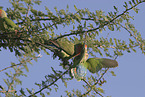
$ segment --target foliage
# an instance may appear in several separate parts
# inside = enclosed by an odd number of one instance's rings
[[[19,57],[20,63],[16,64],[17,63],[11,63],[11,66],[5,68],[0,71],[1,72],[10,68],[13,68],[14,72],[6,72],[7,77],[4,81],[8,87],[4,89],[3,85],[0,85],[0,93],[4,93],[6,97],[19,96],[24,96],[35,97],[38,93],[43,97],[46,95],[50,95],[53,88],[57,93],[58,86],[56,82],[61,79],[63,84],[67,87],[67,81],[72,80],[72,76],[68,77],[70,69],[72,64],[71,61],[68,65],[68,68],[64,68],[63,70],[56,70],[52,67],[53,74],[46,75],[45,78],[46,80],[41,83],[35,83],[40,89],[35,91],[31,89],[26,88],[26,89],[21,88],[20,90],[16,90],[16,85],[23,84],[19,76],[28,76],[24,74],[24,70],[29,71],[28,63],[32,64],[31,61],[32,60],[38,61],[36,60],[42,56],[38,56],[42,50],[49,55],[49,51],[46,49],[51,49],[47,46],[46,42],[59,39],[66,37],[75,44],[81,42],[85,41],[88,46],[90,55],[94,57],[97,52],[102,56],[107,56],[115,59],[116,58],[123,55],[125,51],[129,53],[132,51],[136,52],[135,48],[139,47],[142,53],[145,54],[145,40],[142,38],[141,33],[136,30],[134,26],[130,21],[133,17],[129,13],[130,10],[134,10],[137,14],[139,9],[135,8],[140,4],[145,2],[145,1],[141,0],[134,0],[127,2],[123,4],[124,10],[123,12],[119,12],[118,8],[114,5],[114,12],[110,12],[106,13],[100,10],[96,10],[95,12],[91,12],[87,9],[78,9],[75,5],[74,7],[77,12],[73,13],[69,12],[69,6],[65,11],[64,9],[58,10],[55,6],[56,13],[52,13],[47,6],[45,7],[46,13],[34,9],[33,6],[36,5],[41,5],[41,1],[37,0],[10,0],[11,5],[12,3],[12,8],[8,8],[6,11],[9,18],[15,22],[21,28],[17,33],[21,36],[19,37],[15,36],[15,33],[10,31],[11,32],[1,31],[0,34],[0,48],[8,49],[12,52],[15,52],[15,56]],[[103,96],[104,91],[101,87],[106,81],[103,75],[109,70],[107,69],[99,73],[98,79],[94,76],[88,77],[82,80],[85,84],[83,87],[87,90],[84,94],[79,90],[65,91],[67,96],[93,96],[98,95]],[[101,37],[100,33],[101,33],[107,30],[114,31],[121,31],[122,29],[126,30],[130,36],[129,35],[128,41],[111,37]],[[69,27],[71,31],[64,33],[55,33],[56,30],[60,31],[59,30],[60,25],[64,27],[64,29]],[[112,71],[110,71],[114,77],[116,74]],[[86,38],[83,37],[86,32],[87,34]],[[43,91],[47,89],[46,93]]]

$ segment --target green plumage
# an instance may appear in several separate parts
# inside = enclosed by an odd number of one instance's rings
[[[17,26],[13,21],[8,18],[5,11],[1,9],[3,8],[1,6],[0,8],[0,30],[4,31],[8,30],[13,31],[15,31],[15,29]]]
[[[5,17],[1,20],[3,20],[3,25],[2,25],[5,31],[7,28],[9,30],[14,31],[17,26],[13,21],[6,17]]]
[[[87,67],[86,60],[88,59],[87,46],[84,44],[82,48],[80,48],[81,50],[80,54],[74,58],[73,63],[74,61],[73,66],[74,68],[71,69],[71,72],[75,79],[77,79],[77,81],[79,81],[86,75],[87,71]],[[80,51],[79,49],[78,51]]]
[[[68,60],[77,56],[81,51],[81,49],[79,50],[77,49],[81,48],[82,48],[82,44],[78,43],[80,44],[75,44],[75,45],[66,38],[62,38],[57,40],[51,40],[47,41],[46,40],[44,44],[47,45],[48,49],[49,47],[49,51],[50,49],[53,53],[54,51],[53,58],[56,58],[58,56],[61,61],[62,59],[63,65],[64,66],[68,64]]]
[[[75,57],[73,61],[73,65],[74,67],[81,63],[83,63],[84,64],[88,58],[87,48],[86,50],[85,46],[87,45],[82,45],[81,43],[82,46],[74,51],[79,52],[78,55],[79,53],[79,55]]]
[[[64,58],[68,58],[69,59],[74,57],[78,55],[79,52],[80,54],[81,50],[82,49],[78,50],[80,48],[82,48],[82,44],[78,43],[79,44],[75,44],[71,42],[66,38],[60,38],[62,39],[54,40],[45,41],[45,45],[48,45],[51,51],[54,52],[54,58],[57,56],[62,59]]]
[[[71,42],[62,40],[58,40],[56,41],[52,41],[53,44],[57,46],[57,47],[61,49],[67,54],[71,56],[74,54],[74,44]]]
[[[119,66],[118,65],[117,61],[115,60],[113,60],[105,58],[90,58],[86,61],[87,67],[87,68],[91,73],[95,73],[102,69],[103,68],[111,68]]]
[[[88,60],[87,45],[83,45],[85,46],[83,47],[81,52],[79,56],[78,54],[78,56],[74,58],[74,68],[71,69],[71,71],[72,75],[76,78],[74,79],[78,79],[76,80],[79,81],[86,75],[87,71],[87,69],[92,73],[96,73],[103,68],[108,68],[117,67],[118,65],[117,61],[115,60],[113,60],[105,58],[89,58]]]
[[[71,71],[72,76],[73,76],[79,81],[86,75],[87,71],[87,69],[92,73],[96,73],[103,68],[108,68],[117,67],[118,65],[117,61],[115,60],[113,60],[105,58],[89,58],[88,60],[87,45],[84,44],[84,45],[80,43],[76,44],[75,45],[66,38],[61,38],[63,39],[59,39],[55,41],[51,41],[47,42],[51,49],[54,53],[54,57],[58,56],[63,62],[63,66],[67,65],[68,64],[68,60],[72,58],[73,58],[73,65]]]

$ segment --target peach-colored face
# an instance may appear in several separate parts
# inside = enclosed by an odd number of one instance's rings
[[[87,45],[85,45],[85,49],[87,50]]]
[[[85,45],[85,57],[86,61],[88,58],[87,47],[87,45]]]

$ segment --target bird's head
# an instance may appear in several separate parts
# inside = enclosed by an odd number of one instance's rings
[[[2,9],[4,7],[0,6],[0,18],[2,18],[7,17],[7,16],[6,12]]]
[[[85,50],[87,50],[87,45],[85,45]]]
[[[84,46],[83,52],[85,61],[88,59],[87,46],[85,43]]]

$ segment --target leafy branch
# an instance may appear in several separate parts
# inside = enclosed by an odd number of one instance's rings
[[[10,92],[12,88],[13,90],[12,86],[14,83],[17,76],[19,72],[19,70],[21,66],[20,64],[19,66],[16,70],[14,76],[13,74],[12,80],[8,87],[8,91],[7,89],[8,92],[5,94],[8,95],[9,94],[9,90]]]
[[[0,71],[1,72],[10,68],[13,68],[15,72],[14,74],[10,75],[8,73],[6,74],[11,80],[8,79],[4,81],[7,84],[8,88],[6,91],[0,84],[0,89],[2,89],[1,93],[5,93],[7,97],[8,96],[12,94],[12,95],[16,95],[17,90],[15,90],[13,86],[18,83],[18,84],[21,83],[19,79],[17,79],[17,76],[24,75],[22,70],[20,70],[24,68],[20,67],[34,59],[36,59],[39,57],[34,57],[30,54],[37,52],[35,53],[40,53],[41,50],[44,50],[47,54],[46,49],[52,50],[48,47],[48,42],[51,40],[55,40],[66,37],[67,36],[78,35],[82,38],[84,38],[80,36],[86,32],[89,38],[88,43],[93,52],[101,53],[103,50],[110,58],[109,54],[111,55],[109,52],[110,48],[112,50],[113,48],[114,53],[113,57],[120,54],[121,55],[123,54],[122,51],[127,50],[133,49],[135,52],[134,47],[140,46],[143,52],[144,50],[145,40],[143,39],[142,38],[140,33],[139,32],[135,33],[129,26],[129,18],[133,18],[129,15],[129,11],[132,9],[137,12],[138,10],[136,6],[144,2],[145,2],[145,0],[136,0],[136,4],[134,0],[128,2],[131,6],[129,9],[126,1],[124,6],[126,9],[120,14],[117,13],[119,12],[116,7],[113,8],[117,11],[116,12],[112,12],[110,13],[106,16],[104,16],[103,12],[100,12],[101,15],[98,15],[92,12],[92,13],[87,10],[77,10],[77,12],[73,14],[74,13],[68,13],[63,10],[61,10],[54,15],[51,11],[47,10],[47,15],[40,11],[34,10],[36,12],[32,12],[33,7],[33,4],[31,0],[25,1],[24,1],[27,7],[28,8],[25,8],[21,7],[22,3],[19,4],[19,0],[16,5],[15,3],[17,2],[10,2],[13,4],[14,10],[8,9],[9,18],[18,22],[17,24],[22,27],[20,31],[16,33],[21,35],[18,38],[14,31],[0,31],[0,47],[2,47],[6,49],[9,48],[12,53],[14,49],[15,50],[19,50],[26,54],[26,57],[32,57],[25,60],[21,60],[19,64],[13,64],[1,70]],[[104,39],[103,37],[99,39],[96,39],[96,35],[97,35],[104,29],[106,29],[105,26],[109,26],[113,28],[113,30],[109,29],[109,30],[114,31],[114,27],[116,26],[117,30],[121,28],[124,28],[130,35],[132,37],[136,40],[134,41],[129,38],[130,42],[129,45],[126,45],[126,42],[115,38],[114,39],[113,43],[111,37],[109,41],[108,38]],[[48,74],[48,79],[52,80],[46,85],[43,85],[43,81],[42,80],[42,85],[40,85],[41,88],[37,91],[36,92],[32,92],[27,89],[29,93],[29,97],[35,96],[40,93],[40,95],[43,94],[42,90],[48,89],[52,89],[49,87],[53,86],[57,86],[57,82],[60,78],[65,84],[65,80],[67,80],[70,78],[63,78],[64,75],[67,74],[71,67],[65,71],[56,72],[56,73],[49,76]],[[93,84],[91,84],[84,79],[81,80],[86,84],[87,89],[85,93],[81,94],[81,97],[88,95],[93,90],[94,90],[96,94],[101,96],[102,97],[104,96],[100,93],[98,87],[96,90],[96,85],[100,84],[103,77],[108,70],[109,68],[104,71],[100,77],[94,80],[93,79]],[[79,23],[76,30],[75,26],[68,34],[58,35],[54,32],[54,28],[58,29],[58,24],[62,24],[65,28],[66,25],[70,25],[70,23],[75,24],[75,20],[78,24]],[[76,37],[72,38],[69,39],[75,43],[76,43],[81,40]],[[122,25],[123,20],[126,20],[125,26]],[[23,96],[23,90],[24,89],[20,90],[20,91]],[[93,24],[89,24],[89,21],[93,22]],[[40,0],[34,0],[33,2],[36,2]],[[16,15],[15,14],[19,13],[19,15],[14,16]],[[30,15],[29,16],[31,10],[32,14]],[[82,23],[85,22],[84,25],[84,27]],[[93,25],[96,24],[95,28]],[[24,10],[20,9],[22,8],[26,10]],[[134,5],[131,4],[134,3]],[[47,43],[45,43],[46,40]],[[23,15],[25,16],[20,16]],[[136,27],[131,27],[134,28]]]
[[[57,78],[51,83],[48,85],[44,87],[38,91],[28,96],[28,97],[32,97],[37,94],[42,92],[43,90],[48,88],[53,85],[60,79],[61,79],[61,77],[67,73],[70,69],[69,67],[68,69]]]
[[[103,24],[96,28],[90,29],[86,31],[81,31],[75,30],[77,31],[72,31],[71,33],[62,35],[54,39],[56,40],[60,38],[64,38],[62,37],[73,35],[82,34],[86,32],[91,32],[97,30],[101,28],[105,28],[103,27],[111,23],[115,20],[123,15],[129,11],[134,8],[138,5],[144,2],[145,2],[145,1],[139,1],[141,2],[137,3],[133,6],[127,9],[120,14],[115,17],[109,21],[107,21]]]
[[[102,77],[103,79],[103,77],[109,69],[108,67],[102,75],[101,75],[97,81],[97,82],[90,86],[92,88],[80,96],[82,97],[88,94],[92,91],[93,87],[94,86],[98,84],[101,79]],[[102,97],[104,97],[99,93],[97,91],[97,95],[98,94]]]
[[[126,27],[120,24],[120,26],[126,30],[128,33],[129,31],[130,36],[132,36],[136,41],[140,46],[141,44],[138,39],[138,37],[133,35],[131,31]]]
[[[1,70],[0,71],[1,72],[10,68],[13,68],[14,66],[18,66],[31,61],[37,58],[40,58],[40,56],[36,57],[30,59],[22,60],[20,63],[16,64],[12,64],[12,65],[5,68]]]
[[[84,79],[81,80],[84,81],[92,90],[92,86]],[[103,95],[99,93],[96,89],[93,88],[93,89],[96,93],[97,94],[101,96],[102,97],[103,97]],[[80,96],[83,97],[83,95]]]

